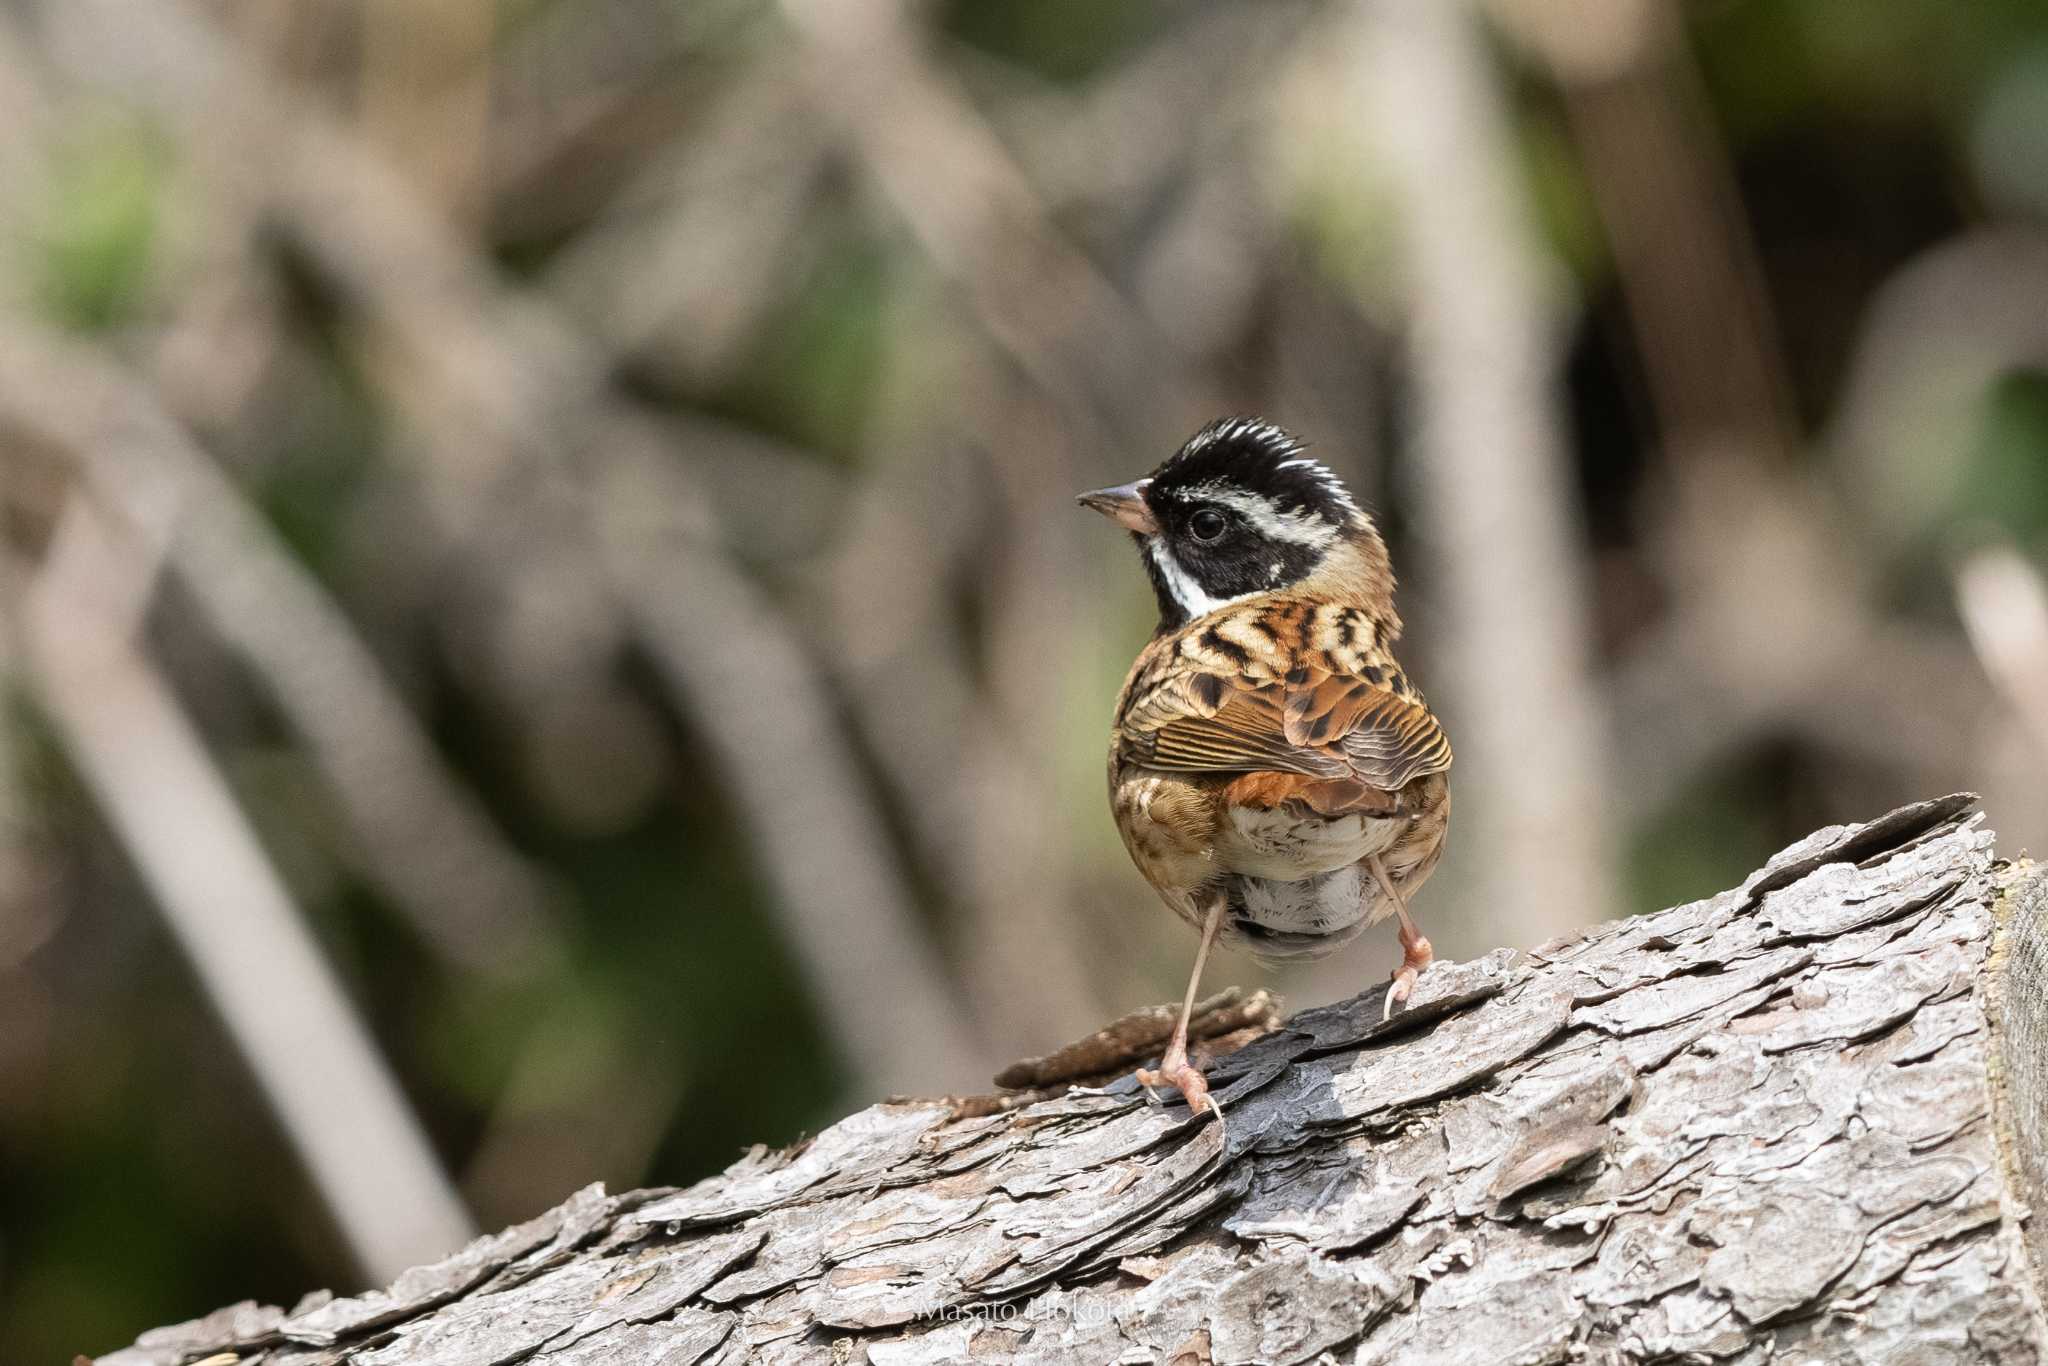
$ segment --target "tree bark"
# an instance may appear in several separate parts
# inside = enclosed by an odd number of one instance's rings
[[[2038,1363],[2048,1351],[2036,1266],[2044,1234],[2026,1215],[2042,1183],[2048,1090],[2048,874],[1998,860],[1967,795],[1906,807],[1868,824],[1820,830],[1717,897],[1424,974],[1413,1008],[1382,1024],[1379,991],[1303,1014],[1212,1066],[1227,1125],[1148,1105],[1130,1084],[964,1120],[942,1103],[878,1104],[784,1153],[756,1149],[724,1173],[683,1191],[579,1192],[556,1209],[364,1296],[311,1295],[291,1312],[243,1303],[99,1359],[104,1366],[173,1366],[212,1356],[269,1366],[494,1366],[501,1363],[1132,1361]]]

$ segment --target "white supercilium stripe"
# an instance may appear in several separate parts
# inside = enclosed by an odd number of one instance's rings
[[[1242,516],[1258,532],[1269,539],[1324,550],[1338,538],[1339,531],[1313,513],[1300,510],[1281,513],[1268,498],[1247,491],[1209,484],[1190,491],[1189,500],[1200,500],[1231,508]]]
[[[1283,462],[1276,468],[1283,469],[1297,468],[1309,471],[1335,500],[1351,513],[1360,515],[1360,510],[1352,498],[1349,491],[1332,471],[1316,460],[1305,457],[1297,457]]]

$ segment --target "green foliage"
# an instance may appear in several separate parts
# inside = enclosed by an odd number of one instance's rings
[[[1096,0],[1037,0],[1023,5],[1006,0],[949,0],[941,6],[940,26],[967,43],[1055,81],[1079,81],[1113,64],[1144,40],[1158,33],[1174,16],[1175,7],[1158,0],[1131,0],[1107,5]]]
[[[1774,756],[1756,755],[1705,774],[1662,808],[1635,823],[1627,858],[1625,888],[1627,904],[1639,913],[1684,903],[1738,885],[1787,840],[1779,800],[1784,772],[1770,762]]]
[[[1995,383],[1984,398],[1980,427],[1969,451],[1955,511],[1957,522],[1996,525],[2017,543],[2048,556],[2048,370],[2014,370]]]
[[[1693,10],[1695,35],[1723,125],[1740,141],[1771,134],[1788,124],[1828,111],[1894,120],[1961,119],[1993,65],[2030,37],[2038,41],[2044,25],[2039,5],[2029,0],[1984,0],[1962,9],[1943,0],[1894,0],[1868,5],[1851,0],[1736,0]]]
[[[721,401],[734,415],[821,452],[852,456],[868,421],[889,338],[889,319],[893,301],[889,257],[882,248],[850,234],[831,245],[803,285],[767,327],[737,385]]]
[[[1538,224],[1552,250],[1582,279],[1601,278],[1609,268],[1607,243],[1566,128],[1550,109],[1529,110],[1519,125],[1522,158],[1531,202]]]
[[[168,148],[148,128],[127,117],[103,116],[88,120],[76,130],[45,191],[38,248],[40,303],[52,318],[83,329],[102,329],[118,323],[137,305],[145,290],[158,238],[168,182]]]

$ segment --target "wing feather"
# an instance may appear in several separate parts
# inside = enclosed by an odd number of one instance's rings
[[[1311,664],[1297,653],[1280,668],[1260,669],[1246,675],[1195,665],[1167,652],[1134,684],[1119,721],[1127,757],[1148,768],[1168,772],[1223,774],[1282,771],[1317,779],[1351,779],[1384,793],[1396,793],[1419,777],[1447,770],[1452,759],[1449,743],[1435,717],[1394,668],[1366,667],[1361,674],[1329,670],[1324,655]]]

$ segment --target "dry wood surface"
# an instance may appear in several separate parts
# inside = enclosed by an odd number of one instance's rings
[[[547,1213],[362,1296],[311,1295],[290,1311],[242,1303],[99,1359],[103,1366],[176,1366],[198,1360],[285,1366],[582,1366],[716,1362],[1730,1362],[2034,1363],[2048,1354],[2025,1213],[2042,1166],[2043,876],[1999,858],[1971,798],[1959,795],[1813,833],[1724,894],[1514,953],[1431,968],[1408,1011],[1381,1023],[1381,989],[1297,1016],[1213,1065],[1227,1126],[1148,1103],[1130,1083],[963,1119],[942,1102],[877,1104],[788,1151],[757,1150],[689,1190],[581,1191]]]

